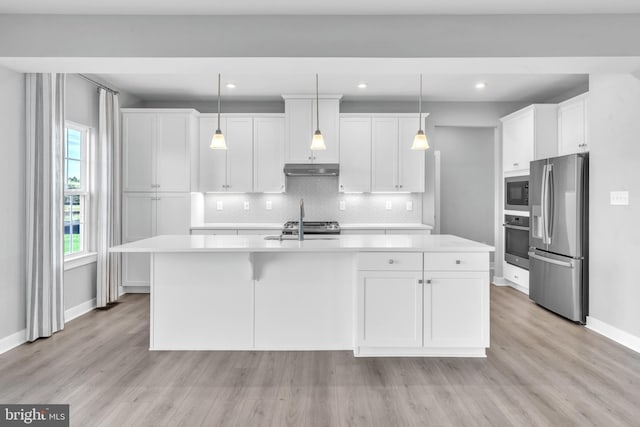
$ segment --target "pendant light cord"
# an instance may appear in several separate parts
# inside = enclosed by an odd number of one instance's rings
[[[218,100],[217,98],[218,105],[217,110],[218,108],[217,126],[217,129],[220,130],[220,87],[221,75],[219,72],[218,77]]]
[[[317,125],[317,129],[319,132],[319,98],[318,79],[318,75],[316,72],[316,110],[317,116],[316,121]]]
[[[419,130],[423,129],[422,128],[422,121],[421,117],[422,109],[422,74],[420,74],[420,80],[419,103]]]

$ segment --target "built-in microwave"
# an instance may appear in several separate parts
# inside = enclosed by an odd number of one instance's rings
[[[505,209],[507,210],[528,211],[529,201],[529,175],[525,176],[509,177],[505,178]]]

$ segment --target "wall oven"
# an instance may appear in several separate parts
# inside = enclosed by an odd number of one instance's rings
[[[529,217],[510,215],[505,215],[505,221],[504,225],[505,231],[505,261],[511,264],[527,270],[529,269]]]
[[[529,211],[529,176],[518,176],[516,177],[511,177],[505,178],[505,209],[508,210]]]

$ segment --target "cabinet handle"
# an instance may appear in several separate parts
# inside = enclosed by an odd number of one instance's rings
[[[312,157],[310,156],[309,155],[308,160],[312,160]]]
[[[456,263],[458,265],[462,264],[461,263],[461,260],[456,260],[455,264]]]
[[[388,262],[388,264],[394,264],[395,261],[393,259],[389,259]]]
[[[432,280],[431,279],[427,279],[426,282],[427,284],[431,284],[432,282]]]
[[[399,185],[399,188],[403,188],[403,185]]]
[[[518,163],[513,163],[513,166],[517,166],[520,164]]]
[[[424,280],[420,279],[418,281],[419,284],[423,284],[424,282]]]
[[[517,279],[518,279],[518,275],[515,275],[514,273],[514,278]]]

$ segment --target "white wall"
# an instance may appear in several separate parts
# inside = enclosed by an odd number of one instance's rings
[[[2,97],[0,104],[0,180],[3,184],[2,200],[0,204],[0,339],[26,328],[25,261],[25,193],[25,94],[24,75],[0,67],[0,93]]]
[[[640,228],[640,80],[632,75],[591,75],[590,80],[589,109],[590,183],[590,316],[628,333],[640,338]],[[626,190],[630,193],[630,206],[610,206],[609,201],[609,191]]]

